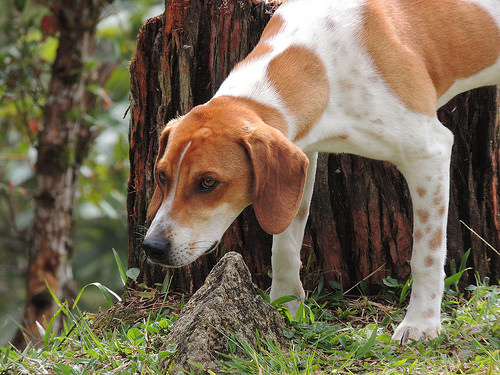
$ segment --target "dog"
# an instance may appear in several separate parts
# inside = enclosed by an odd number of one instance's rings
[[[406,316],[394,332],[393,339],[403,343],[437,337],[441,329],[440,309],[445,277],[446,233],[449,193],[449,170],[453,136],[437,119],[435,111],[457,94],[473,88],[500,83],[500,0],[290,0],[284,2],[269,21],[255,49],[234,68],[211,100],[167,124],[161,135],[155,167],[155,188],[147,215],[151,224],[141,246],[151,261],[168,266],[183,266],[214,249],[225,231],[244,208],[253,203],[258,222],[265,231],[273,235],[271,299],[294,294],[298,299],[287,304],[293,316],[305,295],[299,276],[301,246],[312,194],[318,152],[349,153],[392,162],[404,174],[412,198],[414,217],[412,268],[413,286]]]

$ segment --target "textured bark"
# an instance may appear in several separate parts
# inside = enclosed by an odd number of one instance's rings
[[[163,362],[162,367],[175,373],[183,369],[187,370],[195,368],[191,364],[200,363],[204,369],[218,372],[222,371],[221,366],[215,362],[224,360],[220,353],[229,354],[228,345],[228,340],[241,340],[257,350],[260,345],[269,342],[275,343],[284,349],[287,341],[284,335],[285,323],[279,312],[262,298],[256,291],[249,271],[240,254],[231,251],[221,259],[209,274],[204,284],[190,299],[183,309],[179,317],[174,324],[171,331],[165,339],[164,350],[168,350],[173,343],[177,345],[174,356]]]
[[[44,326],[51,318],[58,307],[47,287],[62,301],[74,296],[74,287],[70,259],[73,249],[73,211],[79,168],[88,151],[89,146],[94,137],[89,124],[85,123],[82,115],[95,105],[96,97],[86,92],[86,86],[91,78],[90,72],[85,69],[85,62],[93,50],[96,25],[99,19],[102,3],[94,0],[84,0],[75,5],[58,1],[47,4],[56,18],[59,35],[59,45],[52,69],[47,103],[44,109],[44,122],[39,134],[36,168],[36,186],[33,237],[33,245],[29,266],[24,326],[17,334],[14,343],[18,348],[24,347],[26,339],[36,343],[40,338],[36,322]],[[109,72],[104,72],[97,80],[103,79]],[[56,321],[53,328],[58,331],[59,321]]]
[[[478,271],[482,277],[488,276],[494,281],[500,280],[500,256],[496,253],[465,225],[472,229],[498,251],[500,251],[500,187],[499,183],[500,171],[500,132],[498,107],[499,99],[497,87],[487,87],[467,92],[455,98],[439,111],[439,118],[455,135],[451,169],[451,189],[450,210],[448,224],[448,239],[449,259],[455,259],[458,263],[465,252],[471,248],[471,258],[468,265],[474,269],[469,274],[468,281],[473,282],[473,271]]]
[[[172,286],[190,292],[197,289],[222,250],[201,258],[191,266],[173,272],[147,265],[140,249],[141,236],[136,234],[145,220],[146,208],[153,191],[153,166],[157,145],[156,132],[166,121],[209,99],[233,65],[254,46],[270,15],[264,4],[254,5],[249,1],[195,0],[166,0],[166,14],[145,24],[138,43],[138,53],[132,66],[133,118],[131,122],[131,153],[132,173],[129,191],[129,224],[130,252],[129,265],[142,268],[141,280],[149,284],[162,281],[166,272],[174,277]],[[313,290],[321,277],[326,282],[339,281],[346,289],[363,279],[373,291],[388,274],[403,281],[408,278],[410,270],[412,219],[411,203],[405,180],[395,167],[385,162],[370,160],[350,155],[322,154],[319,160],[315,190],[302,251],[303,273],[306,289]],[[452,191],[449,222],[448,257],[459,263],[464,253],[470,246],[474,250],[468,264],[482,275],[497,280],[500,276],[499,257],[472,234],[459,220],[465,221],[495,247],[500,249],[498,190],[499,162],[499,134],[496,89],[484,88],[457,97],[439,112],[439,117],[456,135],[452,166]],[[223,237],[224,247],[242,254],[258,285],[265,289],[269,284],[271,237],[261,230],[251,207],[244,211]],[[474,281],[471,272],[464,281]]]

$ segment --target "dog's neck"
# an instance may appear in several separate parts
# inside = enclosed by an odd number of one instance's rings
[[[226,108],[231,108],[231,111],[238,112],[242,114],[249,113],[258,117],[264,123],[278,130],[287,136],[288,130],[287,120],[283,114],[273,106],[270,106],[249,98],[244,97],[222,96],[218,96],[209,101],[209,105],[222,106]],[[243,118],[248,116],[242,116]]]

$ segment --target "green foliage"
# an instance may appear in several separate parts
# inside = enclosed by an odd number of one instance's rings
[[[25,281],[32,236],[33,200],[36,184],[35,164],[38,133],[43,125],[43,118],[52,63],[56,56],[59,36],[57,30],[51,30],[50,12],[42,3],[31,0],[3,0],[0,15],[0,248],[0,295],[0,343],[7,343],[17,326],[11,320],[18,320],[24,296]],[[102,21],[98,27],[94,59],[85,62],[85,69],[94,69],[105,63],[113,63],[112,74],[104,86],[89,83],[87,90],[99,98],[97,106],[86,114],[76,111],[69,114],[83,120],[97,137],[81,169],[78,201],[75,208],[74,275],[80,285],[86,285],[96,280],[117,290],[122,287],[111,250],[115,248],[122,257],[126,258],[126,195],[129,172],[128,157],[128,120],[123,118],[128,106],[129,80],[128,64],[135,52],[136,37],[146,18],[161,13],[163,1],[157,0],[136,1],[128,0],[115,0],[105,10]],[[82,305],[95,311],[103,301],[95,291],[90,290],[82,296]]]
[[[434,373],[445,374],[496,374],[500,368],[500,325],[498,319],[500,312],[500,285],[488,286],[488,280],[477,279],[476,285],[467,288],[468,297],[447,294],[443,301],[443,331],[437,339],[424,342],[412,342],[405,347],[391,341],[391,333],[402,318],[398,307],[384,308],[374,300],[365,298],[342,300],[330,295],[307,300],[303,308],[308,318],[289,321],[286,335],[290,340],[288,348],[280,348],[275,342],[261,341],[256,349],[234,335],[228,338],[229,354],[223,355],[220,362],[226,374],[353,374],[357,373],[420,374]],[[10,373],[115,374],[161,374],[160,361],[174,359],[177,349],[175,345],[165,348],[163,340],[177,318],[177,309],[181,306],[166,304],[166,294],[160,307],[134,323],[122,323],[109,330],[97,329],[93,323],[99,316],[82,313],[76,304],[71,307],[60,301],[57,315],[64,315],[64,330],[59,336],[54,333],[52,320],[42,332],[44,343],[40,349],[29,347],[21,353],[10,347],[0,347],[0,372]],[[197,369],[185,373],[214,374],[198,365]],[[100,288],[103,298],[110,291]],[[394,302],[399,303],[399,296],[395,295]],[[85,288],[80,293],[86,294],[89,289]],[[338,311],[348,312],[339,315]]]

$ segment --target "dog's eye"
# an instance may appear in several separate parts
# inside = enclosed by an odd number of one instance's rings
[[[164,172],[160,171],[158,174],[158,180],[160,184],[165,185],[166,181],[166,176]]]
[[[215,178],[209,177],[205,177],[200,180],[200,191],[203,192],[207,192],[212,190],[217,186],[218,182]]]

